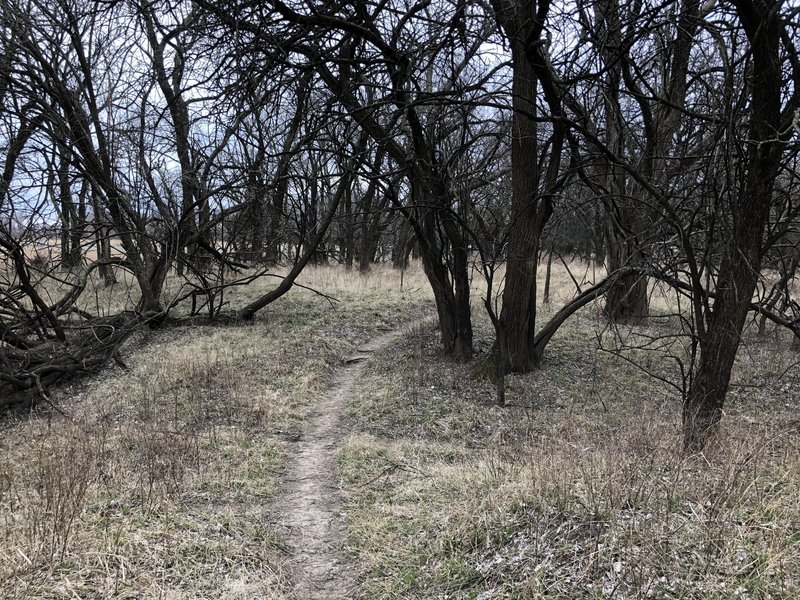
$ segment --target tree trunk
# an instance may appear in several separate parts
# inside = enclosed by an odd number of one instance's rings
[[[423,251],[422,256],[423,267],[431,285],[435,300],[444,352],[459,361],[467,361],[471,359],[473,350],[472,346],[473,336],[471,321],[471,314],[468,294],[464,296],[464,283],[463,278],[459,277],[454,290],[454,286],[442,265],[431,259],[430,253]]]
[[[546,268],[545,283],[543,295],[543,304],[548,305],[550,302],[550,293],[551,273],[552,265],[553,251],[552,246],[548,252],[548,256]]]
[[[342,252],[346,270],[352,270],[353,265],[355,238],[353,219],[353,191],[352,186],[346,190],[343,205],[343,221]]]
[[[72,248],[73,237],[78,228],[77,211],[73,201],[70,180],[69,163],[66,150],[62,146],[58,153],[58,168],[57,172],[61,227],[60,246],[60,262],[63,269],[69,270],[75,267],[80,261],[80,255],[76,256]]]
[[[319,192],[317,184],[317,171],[315,166],[312,171],[309,188],[309,202],[303,217],[304,224],[303,231],[303,252],[311,251],[310,263],[316,265],[321,262],[320,249],[321,242],[317,244],[316,243],[312,249],[310,245],[317,237],[317,215],[319,200]]]
[[[249,224],[250,230],[250,250],[248,260],[254,261],[260,264],[265,258],[265,251],[268,245],[265,241],[266,222],[265,199],[261,193],[251,199],[252,204],[247,213],[251,220]]]
[[[644,114],[645,145],[641,158],[641,173],[656,189],[669,181],[669,158],[673,154],[674,136],[681,122],[682,110],[686,100],[688,66],[691,50],[698,27],[699,0],[682,0],[674,38],[668,41],[669,59],[661,67],[662,89],[655,95],[641,92],[641,84],[630,71],[623,73],[623,65],[632,60],[626,55],[629,39],[623,39],[623,21],[618,0],[599,0],[595,4],[596,39],[606,70],[607,88],[604,94],[605,120],[604,132],[607,149],[616,157],[624,157],[626,151],[624,133],[627,127],[623,121],[619,96],[623,79]],[[647,205],[641,201],[647,194],[641,186],[627,182],[623,173],[607,159],[601,159],[601,180],[604,188],[605,236],[608,253],[606,261],[609,273],[624,267],[638,267],[645,259],[638,247],[646,227]],[[649,311],[647,280],[644,276],[633,273],[617,280],[607,294],[604,312],[609,319],[616,322],[640,322],[646,320]],[[628,28],[628,36],[636,29]]]
[[[383,195],[376,206],[375,199],[378,189],[378,178],[372,178],[362,200],[361,213],[359,257],[359,270],[363,272],[368,271],[372,262],[374,262],[378,247],[381,231],[381,223],[384,210],[388,201],[388,194]],[[379,148],[372,166],[373,173],[378,173],[384,157],[383,148]]]
[[[513,93],[513,123],[511,157],[512,163],[512,194],[511,227],[507,252],[506,279],[499,322],[504,332],[505,347],[495,356],[505,358],[506,363],[503,367],[506,372],[528,372],[535,366],[533,342],[535,336],[536,306],[536,282],[538,255],[542,230],[551,210],[548,199],[538,196],[539,178],[537,130],[535,121],[530,117],[536,113],[537,78],[524,50],[524,40],[512,37]]]
[[[436,303],[444,352],[459,361],[469,361],[473,352],[473,333],[471,321],[468,268],[468,255],[465,239],[454,216],[447,213],[448,208],[438,209],[436,199],[445,194],[446,190],[439,181],[421,175],[414,183],[415,204],[424,207],[420,221],[415,228],[419,241],[419,248],[424,269],[432,288]],[[448,266],[442,259],[443,247],[449,244],[452,263]],[[438,237],[443,229],[446,239]]]
[[[701,451],[719,423],[746,316],[750,308],[760,270],[764,229],[768,218],[774,184],[779,170],[781,154],[785,143],[774,133],[781,130],[781,63],[779,57],[779,45],[782,28],[779,13],[767,8],[760,9],[748,0],[734,2],[750,43],[753,59],[751,78],[751,114],[746,178],[734,200],[733,227],[720,268],[712,313],[707,317],[708,329],[700,339],[700,361],[685,402],[683,414],[684,450],[689,453]]]
[[[103,281],[104,287],[110,287],[116,283],[116,277],[112,265],[108,264],[111,257],[111,252],[110,229],[105,223],[105,219],[100,207],[100,203],[97,197],[93,194],[91,197],[92,207],[94,214],[97,255],[98,260],[101,261],[98,270]]]
[[[618,323],[641,323],[647,320],[649,313],[648,291],[647,278],[634,272],[618,279],[610,288],[606,294],[606,302],[603,310],[605,315],[612,321]],[[643,258],[638,255],[634,241],[624,234],[617,231],[615,225],[607,220],[607,237],[608,243],[606,256],[608,273],[612,273],[622,268],[641,264]],[[630,217],[627,222],[631,222]]]
[[[395,269],[404,269],[408,267],[410,253],[411,253],[413,242],[412,228],[410,222],[404,218],[401,222],[399,227],[396,241],[392,253],[392,264]]]
[[[604,155],[598,160],[603,197],[607,268],[608,273],[613,273],[624,267],[632,267],[641,263],[643,258],[638,250],[637,232],[643,229],[638,213],[644,208],[628,193],[625,172]],[[600,0],[595,5],[595,16],[598,24],[597,41],[600,53],[606,66],[606,80],[607,90],[603,98],[605,116],[604,123],[605,142],[608,149],[615,157],[623,157],[625,149],[624,126],[620,103],[623,57],[622,28],[619,0]],[[616,278],[606,295],[604,313],[612,322],[642,322],[648,315],[647,279],[632,272],[631,274]]]
[[[234,238],[239,241],[238,259],[246,261],[260,262],[264,259],[265,243],[265,234],[267,225],[266,188],[262,173],[263,163],[263,154],[260,149],[249,168],[244,191],[244,200],[246,208],[241,217],[236,219]]]
[[[81,264],[82,252],[81,246],[85,232],[87,212],[87,205],[86,198],[89,192],[89,186],[87,182],[83,182],[78,198],[77,212],[73,216],[73,223],[70,234],[70,252],[72,265],[77,265]]]
[[[373,225],[373,220],[379,220],[380,216],[378,215],[361,227],[361,234],[359,250],[359,271],[366,272],[370,270],[371,265],[375,260],[378,243],[378,234]]]

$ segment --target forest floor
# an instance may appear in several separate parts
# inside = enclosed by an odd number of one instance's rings
[[[679,363],[687,358],[682,338],[676,338],[668,301],[653,294],[653,319],[641,329],[610,328],[594,304],[576,314],[554,338],[539,372],[508,378],[508,407],[495,406],[493,384],[475,378],[475,364],[450,363],[440,353],[430,292],[420,272],[377,269],[367,276],[324,267],[305,272],[301,282],[338,299],[334,303],[300,288],[263,311],[252,323],[233,326],[194,326],[143,332],[122,352],[129,369],[113,367],[53,394],[64,415],[51,411],[5,419],[0,426],[0,598],[263,598],[304,600],[314,598],[460,599],[575,598],[796,598],[800,593],[800,359],[780,332],[762,340],[749,333],[740,355],[721,432],[705,455],[687,458],[680,454]],[[552,304],[539,308],[543,320],[575,292],[571,278],[561,268],[556,274]],[[491,328],[475,304],[477,362],[491,346]],[[119,289],[96,293],[94,311],[131,300]],[[244,287],[227,297],[235,307],[263,290]]]

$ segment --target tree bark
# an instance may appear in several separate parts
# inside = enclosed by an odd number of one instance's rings
[[[543,304],[548,305],[550,302],[550,292],[551,276],[552,268],[553,248],[551,247],[548,252],[548,257],[546,267],[545,283],[543,295]]]
[[[375,260],[380,238],[382,217],[388,200],[388,194],[383,195],[379,202],[374,202],[378,192],[378,180],[377,176],[384,157],[384,150],[379,145],[372,167],[373,177],[370,181],[361,203],[360,241],[359,248],[359,271],[364,272],[369,270],[371,265]],[[393,181],[388,184],[393,187]]]
[[[638,248],[638,233],[643,227],[639,218],[635,199],[628,194],[624,171],[603,155],[598,159],[603,197],[607,269],[609,273],[642,263],[643,258]],[[601,0],[595,4],[595,14],[598,25],[597,42],[606,69],[606,90],[603,101],[605,112],[604,136],[607,148],[615,156],[624,156],[625,144],[623,123],[620,104],[623,59],[622,29],[619,0]],[[606,294],[604,312],[609,319],[615,322],[640,322],[646,319],[648,314],[647,280],[632,273],[616,279]]]
[[[353,191],[352,186],[346,190],[343,205],[343,231],[341,247],[346,270],[352,270],[355,251],[355,234],[353,220]]]
[[[511,231],[509,237],[506,268],[506,281],[503,293],[503,303],[499,319],[504,334],[498,338],[505,340],[506,348],[496,356],[506,359],[505,371],[527,372],[535,366],[532,341],[535,335],[536,315],[536,282],[538,255],[542,232],[548,211],[544,210],[538,195],[539,180],[538,173],[537,130],[535,122],[530,117],[536,110],[537,83],[535,74],[524,53],[523,40],[512,40],[513,85],[512,185]]]
[[[468,289],[468,281],[463,277],[458,277],[454,287],[444,268],[437,262],[431,260],[430,253],[422,251],[422,261],[424,270],[429,280],[435,299],[439,321],[441,337],[444,352],[459,361],[467,361],[471,359],[473,350],[473,333],[471,323],[471,313],[469,305],[469,296],[464,294]]]
[[[503,303],[499,318],[495,325],[498,341],[505,341],[505,348],[494,352],[495,359],[504,358],[506,364],[501,366],[505,372],[528,372],[536,366],[535,337],[536,315],[536,276],[542,232],[553,211],[552,198],[557,187],[565,132],[560,101],[544,51],[543,26],[549,7],[549,1],[539,5],[529,0],[514,2],[494,1],[497,21],[509,37],[512,59],[512,135],[511,154],[512,188],[511,228],[508,243],[505,287],[503,291]],[[538,89],[540,84],[551,112],[554,133],[544,150],[549,153],[547,162],[540,157],[536,122]],[[546,172],[541,173],[541,164],[547,164]]]
[[[535,365],[532,342],[535,334],[536,306],[536,278],[540,236],[545,220],[538,194],[539,178],[537,126],[533,118],[537,110],[537,78],[525,51],[526,39],[535,16],[535,4],[526,0],[517,4],[496,4],[495,8],[498,21],[505,31],[511,44],[512,64],[512,140],[511,144],[512,200],[510,231],[507,253],[506,276],[502,307],[496,327],[497,344],[504,343],[505,347],[495,351],[495,360],[502,361],[498,369],[507,372],[511,371],[524,372],[531,370]]]
[[[648,288],[647,278],[634,272],[617,280],[608,290],[603,312],[612,322],[639,324],[647,320],[649,313]],[[618,271],[630,266],[641,265],[644,260],[637,247],[637,242],[632,237],[620,232],[613,222],[613,218],[607,215],[606,220],[606,229],[607,249],[606,256],[608,272]],[[625,217],[625,221],[629,224],[635,223],[636,217]],[[635,210],[633,206],[626,206],[623,210],[630,213]]]

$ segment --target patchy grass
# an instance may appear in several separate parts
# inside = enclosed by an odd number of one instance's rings
[[[388,348],[371,362],[349,408],[352,434],[339,459],[350,519],[352,551],[364,567],[362,581],[365,597],[394,599],[433,598],[495,599],[552,598],[794,598],[800,595],[800,418],[800,377],[785,335],[778,344],[758,342],[750,333],[737,365],[729,407],[718,439],[702,457],[684,458],[680,452],[680,396],[674,388],[647,376],[646,371],[675,378],[675,359],[686,359],[686,349],[674,343],[671,359],[639,348],[625,354],[636,365],[597,347],[616,348],[619,343],[663,338],[669,328],[658,319],[645,329],[611,331],[599,317],[599,304],[579,312],[554,338],[541,369],[528,375],[508,377],[507,408],[492,405],[495,392],[490,384],[472,379],[472,367],[448,362],[440,354],[433,328],[420,329]],[[556,283],[553,304],[541,308],[544,319],[575,289],[562,270]],[[488,323],[478,318],[478,345],[486,351],[492,341]],[[654,304],[667,314],[667,300],[662,297]]]
[[[381,268],[366,276],[321,266],[304,273],[302,283],[339,300],[332,303],[312,291],[298,289],[266,308],[253,322],[236,326],[183,327],[142,333],[126,359],[128,371],[112,367],[89,382],[58,390],[52,397],[68,416],[51,412],[3,423],[0,444],[4,459],[0,469],[0,597],[6,598],[285,598],[291,595],[283,570],[285,539],[268,507],[282,479],[284,459],[332,371],[360,342],[432,308],[418,271],[405,273],[402,291],[398,273]],[[264,292],[274,281],[268,280],[254,287],[230,292],[235,307]],[[114,297],[106,310],[125,303],[124,297]]]

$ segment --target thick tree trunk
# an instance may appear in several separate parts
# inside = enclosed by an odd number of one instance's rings
[[[747,313],[749,312],[760,269],[762,236],[768,214],[773,182],[778,169],[772,167],[767,156],[754,159],[748,184],[739,197],[740,215],[721,267],[716,289],[716,296],[706,336],[700,339],[700,361],[685,403],[683,412],[684,448],[688,453],[702,450],[721,418],[722,410]],[[766,149],[762,154],[772,155],[776,168],[778,156]]]
[[[633,272],[618,279],[610,288],[606,294],[604,313],[611,321],[619,323],[641,323],[647,320],[649,313],[648,290],[647,278],[635,272]],[[611,273],[627,267],[641,266],[643,260],[638,254],[633,240],[615,230],[613,223],[607,222],[608,243],[606,256],[608,273]]]
[[[497,325],[501,333],[498,338],[505,341],[505,348],[495,350],[495,357],[505,358],[504,371],[526,372],[535,367],[538,360],[535,349],[536,301],[536,281],[538,257],[543,229],[553,211],[553,196],[563,182],[560,176],[562,152],[566,135],[566,120],[562,105],[562,94],[547,55],[548,40],[544,27],[550,5],[546,2],[540,5],[530,0],[511,2],[493,0],[497,21],[507,34],[510,42],[512,59],[512,135],[511,148],[512,192],[511,229],[508,241],[505,287],[503,293],[503,304]],[[552,127],[551,134],[540,155],[536,118],[543,112],[537,106],[539,87],[547,105]]]
[[[685,451],[690,453],[702,450],[719,423],[746,316],[750,308],[760,270],[764,229],[768,218],[774,184],[778,172],[784,143],[775,133],[781,129],[781,65],[779,57],[779,46],[781,31],[780,16],[770,8],[759,9],[748,0],[739,0],[734,3],[750,43],[752,52],[750,140],[746,178],[735,199],[733,225],[718,276],[715,300],[705,335],[700,338],[700,361],[684,406],[683,417]]]
[[[465,239],[457,223],[451,217],[447,215],[444,226],[451,244],[452,262],[451,274],[453,279],[454,319],[456,330],[456,336],[453,346],[453,355],[458,360],[466,361],[471,359],[473,352],[473,331],[471,321],[469,268],[469,256]]]
[[[455,218],[444,209],[426,208],[421,216],[422,222],[417,224],[416,230],[424,270],[430,282],[436,303],[444,352],[459,361],[469,361],[473,352],[473,332],[471,322],[470,293],[468,271],[468,255],[465,239]],[[439,195],[447,193],[440,183],[430,179],[425,187],[422,182],[417,182],[417,206],[434,206]],[[451,260],[449,267],[442,259],[443,246],[449,245]],[[442,229],[447,239],[439,239]]]
[[[533,69],[525,54],[524,39],[512,39],[513,92],[512,169],[512,194],[511,227],[507,252],[506,279],[499,322],[504,333],[497,343],[505,340],[505,348],[496,353],[496,359],[504,358],[506,363],[503,368],[507,372],[528,372],[535,366],[533,341],[535,336],[536,314],[536,282],[538,255],[542,231],[551,211],[549,199],[539,197],[537,126],[531,116],[536,113],[537,80]]]
[[[607,292],[605,305],[603,309],[604,314],[613,322],[620,323],[641,324],[647,321],[649,314],[648,289],[648,282],[646,277],[639,275],[630,275],[623,278]],[[609,266],[609,270],[615,267]]]
[[[374,215],[369,219],[362,231],[362,236],[359,251],[359,269],[363,272],[368,271],[372,263],[376,262],[381,235],[381,212],[376,211]]]
[[[473,333],[471,323],[471,313],[469,303],[469,295],[464,293],[464,278],[458,276],[454,292],[454,287],[445,269],[439,263],[432,259],[428,252],[422,251],[422,258],[423,267],[431,285],[435,300],[444,352],[459,361],[468,361],[472,356]]]
[[[378,242],[378,237],[371,224],[366,224],[361,230],[361,235],[359,249],[359,271],[366,272],[370,270],[371,265],[375,260]]]

